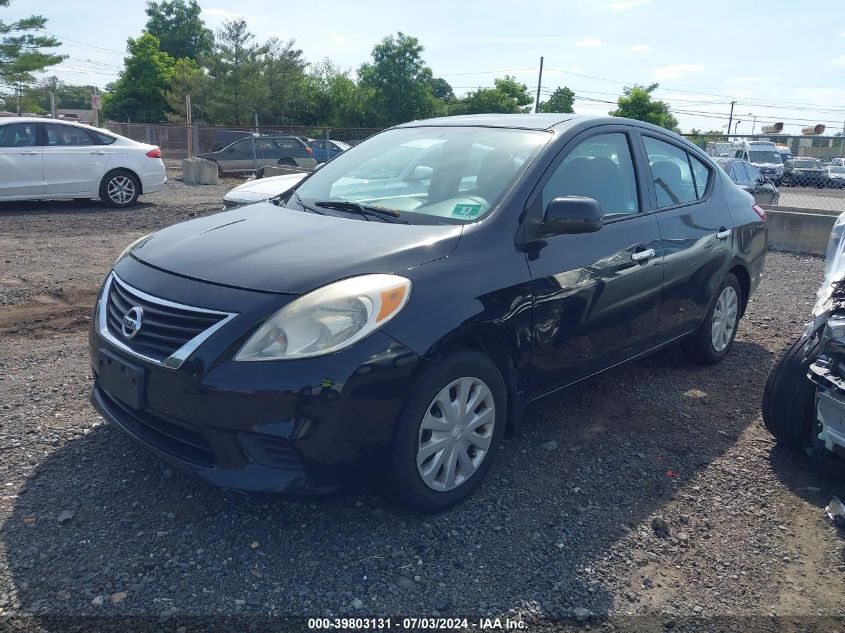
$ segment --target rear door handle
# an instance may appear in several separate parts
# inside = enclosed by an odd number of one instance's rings
[[[724,227],[720,227],[719,231],[716,233],[716,237],[721,240],[726,240],[732,233],[732,229],[727,229]]]
[[[645,261],[655,256],[655,250],[652,248],[644,250],[635,252],[631,254],[631,259],[636,262]]]
[[[91,151],[90,154],[95,155],[104,155],[108,152],[102,151]]]

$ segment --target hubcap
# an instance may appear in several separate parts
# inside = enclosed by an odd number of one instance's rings
[[[121,204],[126,204],[133,198],[135,191],[135,185],[131,178],[124,176],[116,176],[109,181],[107,189],[109,198],[116,203]]]
[[[730,342],[737,324],[738,310],[738,296],[736,290],[731,286],[726,286],[723,290],[718,299],[714,310],[711,328],[711,339],[714,350],[719,353],[725,350]]]
[[[452,382],[441,390],[428,407],[419,430],[416,461],[419,473],[424,483],[430,488],[440,492],[451,490],[465,483],[479,467],[488,452],[492,440],[495,421],[495,405],[493,395],[489,388],[482,380],[472,377],[463,377]]]

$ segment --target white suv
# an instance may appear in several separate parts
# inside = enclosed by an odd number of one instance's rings
[[[0,120],[0,201],[33,199],[96,198],[111,206],[126,207],[134,204],[140,194],[155,192],[163,188],[166,181],[166,173],[159,148],[139,142],[89,126],[40,118],[12,117]]]

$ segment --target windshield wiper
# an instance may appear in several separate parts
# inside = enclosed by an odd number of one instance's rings
[[[323,211],[310,205],[306,204],[295,190],[293,190],[287,200],[291,200],[289,199],[294,196],[298,204],[306,211],[322,215],[326,215]],[[271,203],[281,206],[282,199],[285,194],[281,194],[270,199]]]
[[[368,221],[370,217],[376,217],[386,222],[400,223],[405,224],[410,224],[412,223],[399,217],[399,212],[395,211],[349,201],[331,200],[321,201],[313,203],[319,207],[334,209],[354,213],[364,216]]]

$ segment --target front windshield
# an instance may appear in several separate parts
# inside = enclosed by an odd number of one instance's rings
[[[821,167],[821,163],[817,161],[811,160],[797,160],[793,161],[793,165],[797,168],[812,169],[818,169]]]
[[[390,130],[377,135],[339,155],[304,182],[297,190],[298,197],[305,206],[328,202],[355,203],[392,212],[411,222],[432,222],[459,223],[477,220],[485,216],[539,150],[552,136],[546,132],[513,129],[474,127],[415,127]]]
[[[781,164],[781,156],[779,152],[775,151],[770,151],[754,150],[749,152],[749,158],[751,163],[770,163]]]

